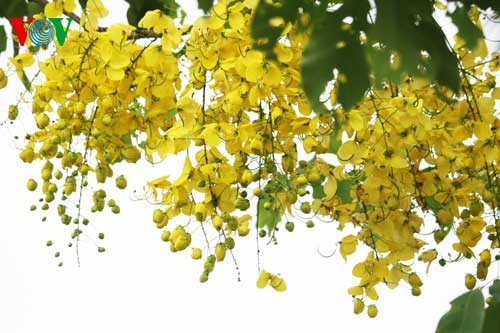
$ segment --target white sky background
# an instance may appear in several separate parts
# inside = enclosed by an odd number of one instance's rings
[[[172,254],[151,221],[152,206],[142,201],[130,201],[132,189],[140,189],[146,181],[173,171],[175,158],[168,163],[154,166],[144,163],[124,166],[130,184],[125,192],[109,188],[121,207],[121,215],[99,214],[93,216],[90,237],[82,237],[81,248],[82,267],[77,267],[74,249],[66,248],[70,228],[61,225],[54,211],[43,224],[40,211],[33,213],[27,208],[39,198],[25,189],[26,180],[40,173],[38,166],[24,164],[19,159],[14,134],[23,135],[23,125],[19,125],[0,128],[0,151],[3,163],[0,174],[0,200],[3,211],[0,223],[0,332],[12,333],[31,332],[71,333],[124,332],[193,332],[197,331],[280,332],[361,332],[408,333],[433,332],[441,315],[449,308],[448,302],[464,291],[463,275],[467,268],[471,270],[474,263],[449,265],[443,269],[436,262],[431,268],[429,277],[420,269],[424,282],[421,297],[412,297],[409,286],[403,285],[393,291],[380,287],[379,316],[370,320],[365,313],[356,317],[352,311],[352,300],[345,290],[358,282],[351,274],[352,266],[365,255],[349,257],[347,266],[339,255],[326,259],[317,254],[318,248],[328,252],[339,237],[334,225],[319,225],[312,230],[297,224],[295,233],[279,232],[279,246],[261,244],[263,268],[275,273],[281,273],[288,285],[288,292],[278,293],[271,288],[256,289],[257,267],[254,234],[238,240],[235,252],[241,271],[242,282],[236,282],[236,272],[228,254],[223,264],[217,264],[207,283],[201,285],[197,280],[202,269],[202,262],[190,260],[189,251]],[[104,1],[113,16],[102,24],[124,20],[126,7],[121,1]],[[6,118],[6,109],[21,88],[0,91],[2,106],[1,120]],[[98,254],[94,242],[99,231],[107,235],[102,245],[108,250],[103,254]],[[181,1],[191,15],[196,7],[195,0]],[[53,253],[61,250],[64,266],[58,269]],[[54,247],[45,247],[46,239],[54,240]],[[3,53],[0,63],[4,66],[6,58]]]

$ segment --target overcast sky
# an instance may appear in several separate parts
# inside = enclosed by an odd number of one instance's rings
[[[37,332],[65,333],[130,332],[237,332],[359,332],[410,333],[433,332],[439,318],[448,308],[448,302],[464,291],[463,273],[473,266],[453,265],[444,269],[437,264],[431,267],[429,278],[420,270],[425,284],[421,297],[412,297],[409,286],[403,285],[395,290],[380,287],[379,316],[370,320],[365,313],[356,317],[352,312],[352,300],[345,290],[358,282],[351,275],[352,266],[362,257],[351,256],[346,265],[338,254],[331,258],[322,258],[317,251],[329,252],[339,237],[334,225],[320,225],[312,230],[297,225],[295,233],[280,232],[278,246],[262,244],[262,267],[282,275],[288,283],[288,292],[278,293],[271,288],[262,290],[256,288],[257,269],[254,236],[238,242],[235,252],[241,271],[242,282],[237,282],[234,266],[230,260],[218,265],[207,284],[199,284],[198,279],[202,263],[191,261],[188,251],[172,254],[167,245],[159,240],[159,233],[151,221],[152,206],[145,202],[131,200],[133,189],[141,190],[145,181],[176,170],[176,162],[151,166],[144,163],[120,169],[129,176],[129,188],[124,192],[112,191],[121,207],[121,215],[99,214],[93,218],[88,235],[82,238],[81,267],[77,267],[74,249],[65,248],[70,230],[60,223],[53,212],[45,223],[40,222],[41,212],[29,212],[29,206],[39,198],[25,189],[26,179],[39,174],[39,166],[24,164],[17,158],[19,143],[12,137],[16,134],[23,135],[24,128],[31,126],[29,117],[21,117],[20,124],[0,127],[0,151],[3,163],[0,174],[0,200],[3,211],[0,224],[0,332],[12,333]],[[126,6],[122,2],[108,0],[113,16],[103,24],[123,20]],[[3,110],[19,95],[20,86],[14,86],[0,92]],[[59,259],[54,258],[54,251],[62,251],[63,268],[56,267]],[[98,255],[94,241],[106,247],[106,252]],[[196,1],[190,0],[188,12],[192,15]],[[105,241],[97,241],[98,231],[106,234]],[[49,248],[44,245],[49,238],[55,244]],[[6,56],[4,52],[0,64],[5,66]],[[6,119],[6,113],[2,111],[0,119]]]

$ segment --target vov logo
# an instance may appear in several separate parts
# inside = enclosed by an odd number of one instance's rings
[[[27,18],[27,22],[21,17],[17,17],[15,18],[8,18],[11,24],[21,46],[25,46],[26,38],[29,38],[33,46],[46,46],[52,42],[56,38],[59,45],[63,45],[67,36],[73,18],[67,18],[67,23],[65,28],[63,25],[63,18],[34,19],[33,17]]]

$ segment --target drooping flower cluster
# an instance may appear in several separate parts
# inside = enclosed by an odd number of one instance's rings
[[[253,50],[249,29],[255,1],[218,1],[208,17],[201,17],[191,25],[182,26],[158,10],[147,13],[138,25],[155,33],[146,43],[134,39],[134,27],[117,23],[105,31],[97,31],[98,6],[87,10],[83,31],[71,31],[65,44],[38,66],[46,78],[34,88],[32,111],[38,130],[32,134],[20,156],[23,161],[44,160],[41,176],[45,198],[42,208],[47,209],[52,202],[58,202],[57,210],[64,224],[77,223],[72,235],[78,239],[88,221],[79,214],[70,216],[64,203],[55,197],[80,196],[90,182],[104,183],[114,175],[112,166],[123,161],[135,164],[142,156],[151,161],[183,157],[183,169],[179,177],[171,179],[166,175],[148,183],[152,198],[162,206],[154,210],[152,219],[173,253],[191,248],[192,259],[205,258],[200,281],[206,281],[217,262],[223,261],[239,240],[256,228],[261,237],[276,238],[280,225],[291,231],[301,216],[307,216],[307,226],[313,226],[313,217],[318,216],[335,220],[342,238],[338,245],[345,260],[353,252],[367,250],[366,259],[354,266],[353,274],[360,282],[349,289],[356,313],[363,312],[365,299],[378,300],[377,287],[382,283],[393,289],[403,280],[410,285],[413,295],[420,296],[422,283],[413,260],[417,259],[427,265],[438,259],[441,265],[464,258],[477,261],[477,271],[468,277],[467,287],[472,285],[471,278],[486,279],[493,255],[498,261],[500,242],[500,200],[499,157],[500,119],[494,103],[500,96],[494,77],[500,62],[498,54],[489,54],[481,42],[476,50],[469,50],[458,40],[454,49],[462,64],[463,95],[457,96],[425,80],[409,77],[400,82],[384,82],[382,87],[368,91],[366,98],[351,110],[344,110],[336,103],[336,84],[330,89],[329,114],[313,113],[301,88],[300,73],[301,53],[307,41],[307,32],[288,24],[275,50],[276,60],[265,59],[263,53]],[[106,200],[106,192],[100,188],[93,193],[93,211],[102,211],[108,203],[114,213],[121,211],[114,201]],[[258,283],[261,288],[269,283],[279,291],[287,287],[279,276],[263,271]],[[29,52],[12,59],[18,73],[35,61]],[[457,258],[446,257],[440,244],[450,236]],[[127,186],[125,176],[115,177],[116,186],[122,190]],[[36,191],[37,181],[31,178],[27,188]],[[368,314],[375,317],[377,310],[373,304],[368,307]],[[424,231],[432,233],[433,239],[424,236]],[[214,242],[206,234],[216,234]],[[256,214],[245,213],[255,207]]]

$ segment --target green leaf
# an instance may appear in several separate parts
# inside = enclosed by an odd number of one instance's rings
[[[125,135],[124,135],[120,138],[123,143],[127,145],[131,145],[132,143],[131,137],[130,133]]]
[[[496,194],[496,198],[499,202],[500,200],[500,184],[497,182],[490,182],[486,173],[480,175],[476,178],[479,180],[483,183],[486,189],[492,193]]]
[[[6,50],[7,42],[7,37],[6,32],[4,26],[0,26],[0,53]]]
[[[85,9],[87,5],[88,0],[78,0],[80,5],[82,9]]]
[[[201,9],[206,13],[210,10],[213,5],[214,0],[198,0],[198,8]]]
[[[173,108],[166,112],[165,116],[165,120],[168,120],[175,116],[178,112],[178,109],[177,108]]]
[[[493,302],[500,305],[500,279],[496,279],[490,287],[489,290],[490,294],[493,299]]]
[[[39,14],[43,12],[44,8],[43,6],[37,3],[33,2],[29,2],[27,5],[27,15],[28,17],[32,17],[37,14]]]
[[[343,204],[351,203],[353,199],[350,194],[353,186],[360,182],[364,181],[366,178],[366,174],[364,170],[357,169],[359,170],[352,170],[346,173],[346,179],[337,180],[337,190],[336,195],[341,199]],[[359,209],[362,207],[358,207]]]
[[[270,234],[274,229],[281,218],[278,209],[274,208],[270,208],[266,209],[264,206],[266,202],[273,201],[273,199],[269,196],[264,196],[259,199],[257,207],[257,225],[258,229],[267,227]]]
[[[465,6],[460,8],[457,7],[454,12],[449,15],[458,29],[458,33],[460,37],[464,40],[466,44],[469,49],[473,49],[477,46],[478,40],[484,38],[482,31],[471,21],[468,14],[470,8]]]
[[[336,195],[341,199],[343,204],[351,203],[352,202],[352,198],[350,194],[351,189],[352,187],[355,183],[355,181],[351,179],[343,179],[337,181],[337,188]]]
[[[315,20],[309,41],[304,50],[301,70],[304,90],[314,111],[318,113],[324,112],[325,108],[319,99],[329,81],[333,79],[333,70],[337,69],[339,74],[337,78],[338,90],[338,100],[345,110],[350,109],[363,98],[370,85],[369,74],[370,69],[363,48],[360,43],[358,33],[352,29],[344,29],[343,19],[348,15],[341,10],[334,12],[327,12],[319,19]]]
[[[398,81],[406,74],[414,76],[426,77],[452,89],[453,91],[458,92],[460,87],[460,80],[458,70],[458,60],[448,47],[444,33],[433,17],[433,8],[432,1],[376,0],[377,12],[375,22],[367,32],[371,45],[377,42],[381,44],[369,52],[372,63],[372,67],[377,82],[387,78]],[[394,65],[391,60],[394,52],[399,56],[398,65]],[[425,57],[421,55],[423,51],[429,55]]]
[[[483,321],[485,316],[484,303],[484,299],[480,290],[475,289],[463,294],[451,302],[451,309],[446,314],[441,317],[437,328],[436,333],[481,333],[483,325]]]
[[[22,76],[21,81],[26,90],[29,91],[31,90],[31,82],[28,78],[25,71],[23,69],[22,71]],[[19,54],[20,48],[20,46],[18,42],[14,39],[12,39],[13,49],[13,56],[15,57]]]
[[[295,22],[301,2],[297,0],[275,0],[273,1],[260,1],[256,9],[251,26],[251,35],[255,42],[254,48],[265,52],[268,59],[274,59],[275,55],[273,51],[278,39],[281,35],[285,26],[290,22]],[[270,25],[270,19],[281,17],[285,23],[277,27]]]
[[[323,182],[322,180],[320,184],[312,185],[313,192],[312,195],[313,199],[321,199],[325,197],[326,195],[324,192],[323,186],[322,183]],[[326,177],[322,176],[323,179]]]
[[[9,1],[3,1],[1,6],[0,7],[0,17],[5,17],[9,18],[14,17],[23,17],[27,15],[27,3],[23,0],[13,0]]]
[[[125,0],[129,5],[127,12],[127,17],[129,24],[136,26],[143,17],[147,11],[155,10],[157,9],[161,10],[166,14],[171,17],[176,18],[180,7],[175,0]]]
[[[328,152],[330,153],[337,154],[337,153],[339,149],[342,144],[342,132],[340,131],[341,127],[340,123],[334,115],[335,120],[333,124],[333,129],[329,137],[329,147]]]
[[[337,154],[338,151],[342,144],[342,141],[333,133],[330,135],[329,148],[328,152],[330,153]]]
[[[424,202],[424,206],[423,209],[427,210],[431,210],[437,217],[438,212],[443,208],[442,204],[440,203],[431,196],[426,196],[424,197],[423,198]]]
[[[489,306],[486,310],[484,321],[484,323],[482,333],[496,333],[500,332],[500,304],[496,303],[498,304],[493,304]]]

